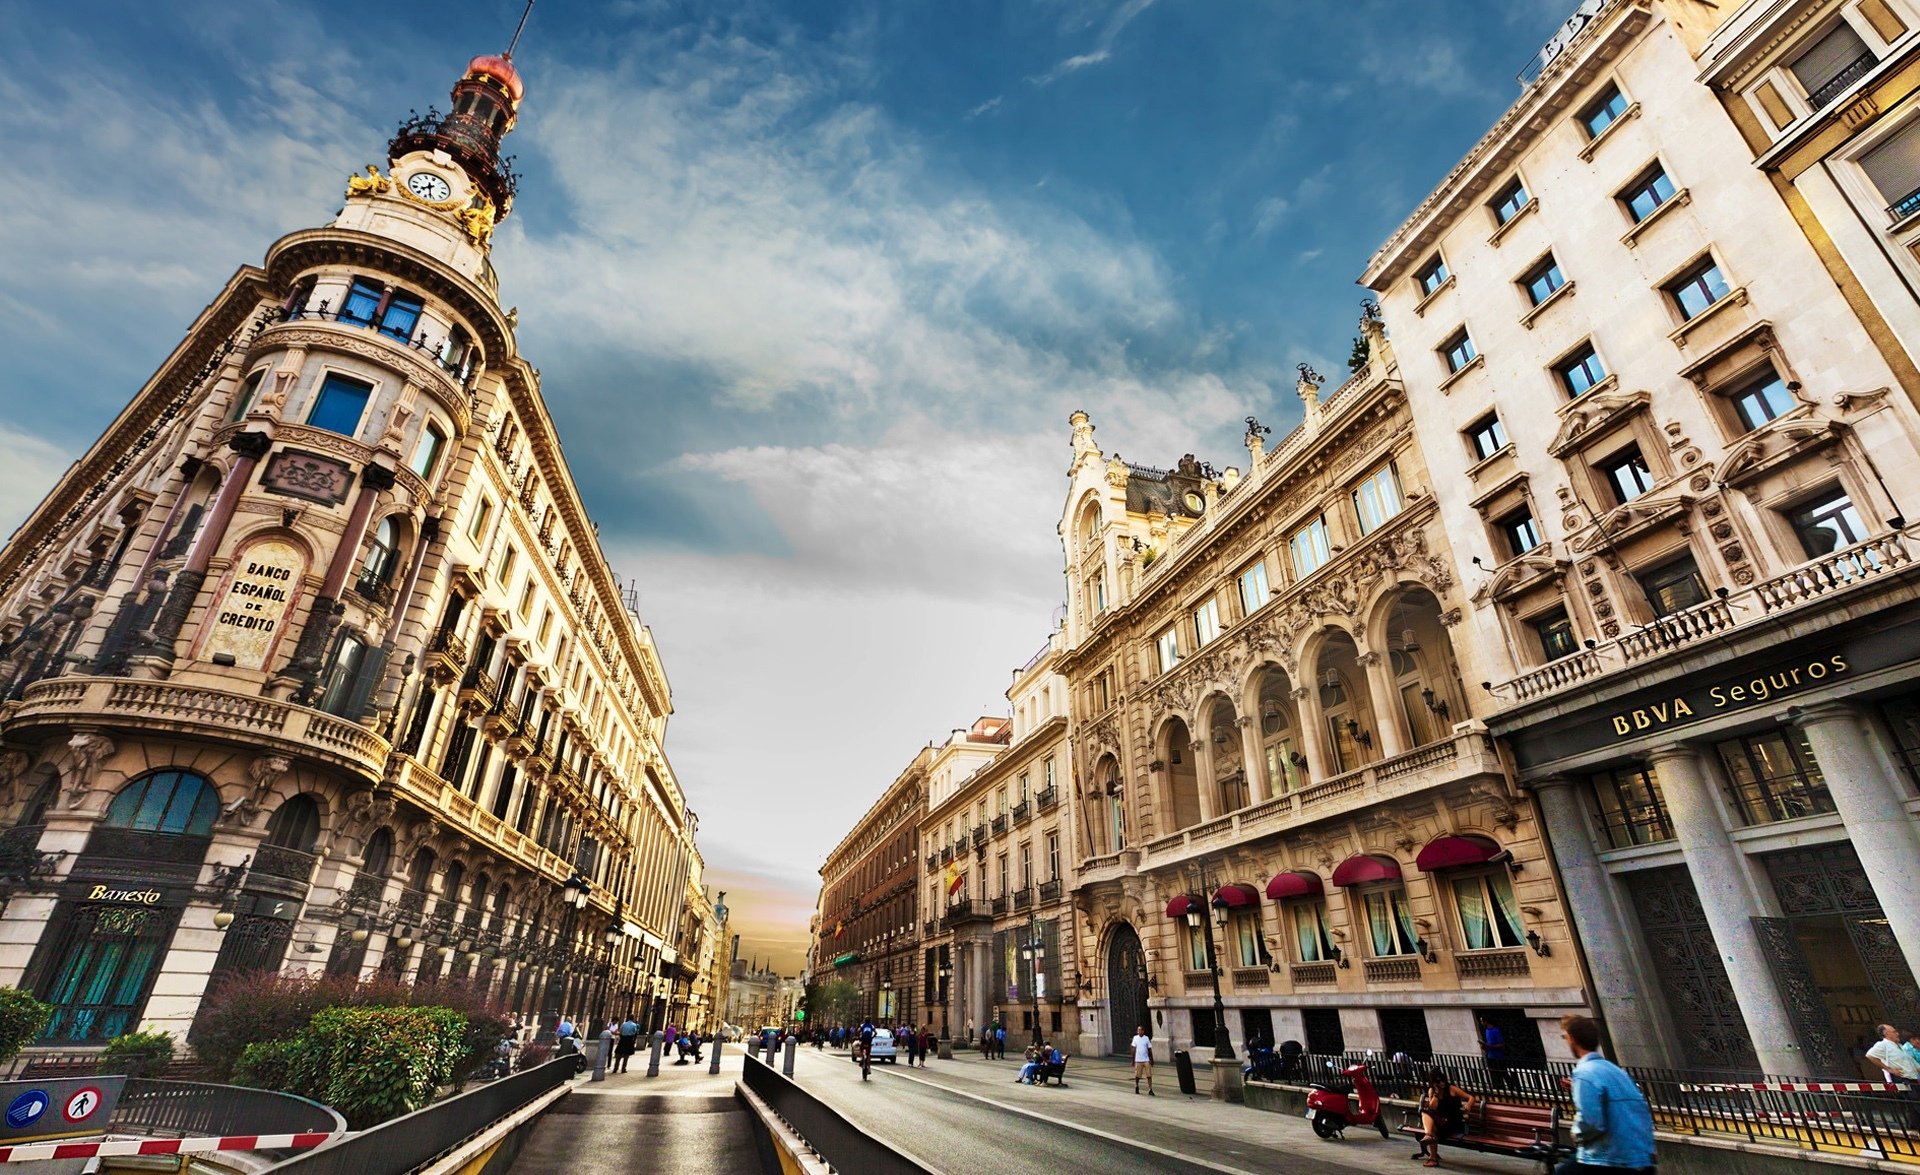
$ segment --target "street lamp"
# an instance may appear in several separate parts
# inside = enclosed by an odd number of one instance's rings
[[[954,973],[950,955],[938,966],[941,988],[940,993],[943,1013],[942,1036],[951,1040],[951,980]]]
[[[883,976],[881,981],[880,1004],[878,1018],[885,1021],[891,1018],[893,1013],[892,996],[893,996],[891,976]]]
[[[1217,961],[1214,928],[1215,920],[1224,926],[1227,915],[1226,905],[1213,893],[1214,885],[1203,864],[1196,864],[1190,872],[1190,878],[1201,897],[1190,902],[1185,916],[1190,930],[1197,929],[1203,931],[1206,960],[1212,983],[1215,1027],[1214,1056],[1215,1061],[1228,1061],[1236,1058],[1231,1047],[1220,983],[1220,968]],[[1214,917],[1209,920],[1202,908],[1209,905]]]
[[[1036,1047],[1042,1043],[1039,997],[1039,977],[1044,965],[1044,942],[1040,935],[1037,914],[1030,916],[1030,934],[1028,940],[1021,945],[1020,956],[1028,965],[1028,984],[1032,1001],[1032,1042]]]

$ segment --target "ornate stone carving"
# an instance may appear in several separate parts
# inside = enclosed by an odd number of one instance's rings
[[[67,765],[63,774],[66,804],[70,808],[78,807],[92,789],[102,765],[116,750],[115,744],[106,735],[90,732],[82,732],[74,734],[68,741]]]

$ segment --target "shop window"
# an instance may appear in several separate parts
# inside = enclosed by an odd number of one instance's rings
[[[1365,893],[1361,896],[1369,945],[1373,957],[1390,957],[1416,954],[1416,943],[1420,937],[1416,930],[1404,887],[1394,886]]]
[[[1762,732],[1718,743],[1715,749],[1726,772],[1732,798],[1745,823],[1755,825],[1834,812],[1834,805],[1822,774],[1803,733],[1795,730]]]
[[[1836,489],[1792,511],[1789,516],[1792,527],[1800,539],[1808,558],[1815,558],[1864,541],[1867,536],[1866,528],[1858,511],[1845,491]]]
[[[1605,474],[1617,501],[1623,505],[1643,495],[1653,488],[1655,479],[1637,444],[1628,447],[1604,461],[1600,467]]]
[[[1298,902],[1292,905],[1291,911],[1299,962],[1331,961],[1335,956],[1333,944],[1327,930],[1325,901],[1315,900]]]
[[[44,981],[35,986],[35,996],[56,1009],[39,1036],[39,1043],[53,1045],[99,1044],[135,1029],[181,911],[176,907],[131,907],[102,902],[69,906],[47,922],[47,934],[54,936]]]
[[[105,823],[113,827],[174,835],[209,836],[219,808],[218,793],[209,781],[195,773],[162,769],[146,775],[123,787],[109,804]]]
[[[1707,597],[1706,587],[1698,569],[1696,560],[1690,554],[1638,575],[1638,580],[1655,615],[1663,616],[1682,611],[1704,602]]]
[[[1598,817],[1599,826],[1608,848],[1616,849],[1674,840],[1672,824],[1657,777],[1649,770],[1625,769],[1597,774],[1588,779]]]
[[[373,390],[373,385],[336,374],[327,374],[315,398],[306,421],[309,426],[351,437],[358,432],[361,420]]]
[[[1790,412],[1795,405],[1794,399],[1777,373],[1769,369],[1764,375],[1743,386],[1730,396],[1741,423],[1748,432]]]
[[[1553,661],[1579,652],[1579,643],[1565,609],[1557,609],[1528,621],[1541,647],[1544,661]]]
[[[1474,423],[1467,431],[1470,447],[1477,460],[1484,460],[1494,455],[1509,443],[1502,423],[1497,414],[1491,414]]]
[[[1497,871],[1452,879],[1451,886],[1465,949],[1474,950],[1518,947],[1525,943],[1518,906],[1509,874],[1502,868]]]

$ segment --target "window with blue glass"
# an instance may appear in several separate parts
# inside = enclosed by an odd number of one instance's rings
[[[1579,117],[1590,139],[1596,138],[1622,116],[1628,108],[1628,103],[1617,87],[1610,84],[1603,93],[1583,110]]]
[[[1446,282],[1450,276],[1443,259],[1436,256],[1419,273],[1416,279],[1422,295],[1430,295],[1438,291]]]
[[[1742,423],[1747,430],[1751,431],[1791,411],[1795,404],[1793,397],[1777,373],[1769,367],[1763,376],[1744,386],[1733,394],[1732,400]]]
[[[380,319],[379,330],[395,338],[405,341],[410,339],[418,324],[423,304],[418,298],[411,295],[395,292]]]
[[[1516,178],[1500,192],[1490,204],[1497,222],[1504,225],[1521,212],[1529,204],[1530,197],[1522,181]]]
[[[1463,328],[1441,345],[1440,351],[1449,371],[1456,373],[1462,370],[1477,357],[1477,352],[1468,333]]]
[[[1579,396],[1606,378],[1607,374],[1592,345],[1587,343],[1555,365],[1554,372],[1570,395]]]
[[[384,291],[380,285],[364,279],[355,279],[341,307],[340,320],[372,325],[378,315]]]
[[[107,810],[106,823],[114,827],[179,835],[209,836],[219,807],[217,792],[204,777],[191,772],[164,770],[151,773],[128,784],[115,797]]]
[[[306,422],[309,426],[334,432],[351,437],[356,434],[372,391],[372,385],[337,374],[328,374],[315,398]]]
[[[1675,189],[1671,180],[1660,166],[1656,166],[1641,175],[1631,184],[1620,192],[1619,197],[1635,224],[1640,223],[1674,196]]]
[[[1555,258],[1550,253],[1538,263],[1521,280],[1532,305],[1539,306],[1566,284]]]
[[[1716,263],[1711,257],[1706,257],[1664,287],[1684,319],[1692,319],[1726,296],[1731,291]]]

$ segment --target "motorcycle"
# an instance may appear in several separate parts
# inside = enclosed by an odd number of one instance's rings
[[[1251,1046],[1248,1051],[1248,1060],[1243,1069],[1243,1074],[1246,1079],[1276,1082],[1283,1080],[1285,1067],[1283,1059],[1274,1049],[1262,1046]]]
[[[1350,1126],[1375,1126],[1383,1138],[1391,1140],[1391,1134],[1381,1115],[1381,1105],[1378,1093],[1368,1076],[1367,1066],[1363,1063],[1349,1066],[1342,1073],[1351,1083],[1352,1095],[1329,1084],[1314,1083],[1312,1092],[1308,1095],[1305,1115],[1317,1136],[1323,1139],[1330,1139],[1336,1136],[1344,1137],[1344,1130]]]

